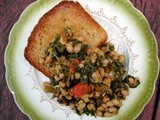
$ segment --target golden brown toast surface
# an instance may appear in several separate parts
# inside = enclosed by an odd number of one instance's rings
[[[39,64],[39,60],[44,54],[45,49],[47,48],[49,44],[57,34],[59,34],[63,37],[65,36],[64,29],[66,27],[68,27],[72,29],[73,34],[73,38],[75,37],[82,36],[86,39],[89,46],[100,46],[107,41],[107,34],[103,28],[90,16],[78,2],[68,1],[62,1],[48,12],[45,14],[43,16],[35,27],[30,36],[28,40],[28,44],[26,48],[25,49],[25,54],[24,52],[25,57],[29,62],[32,65],[41,72],[48,77],[52,77],[53,73],[54,72],[50,70],[44,65]]]

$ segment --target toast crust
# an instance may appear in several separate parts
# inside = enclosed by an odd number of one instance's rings
[[[104,29],[90,16],[78,2],[70,1],[62,1],[48,12],[43,15],[40,19],[38,23],[34,28],[28,40],[28,44],[26,48],[25,47],[24,55],[25,57],[31,65],[33,65],[36,69],[40,71],[45,75],[50,78],[54,74],[52,70],[48,70],[48,67],[39,63],[39,59],[43,57],[45,49],[46,49],[49,44],[56,35],[59,34],[63,37],[65,37],[64,28],[65,27],[70,27],[73,31],[74,35],[73,37],[81,36],[85,36],[85,38],[90,46],[95,46],[99,47],[106,42],[108,36]]]

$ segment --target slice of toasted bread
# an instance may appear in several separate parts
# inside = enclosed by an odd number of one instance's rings
[[[103,28],[90,16],[78,2],[68,1],[62,1],[48,12],[45,14],[43,16],[35,27],[30,36],[28,40],[28,44],[25,50],[24,56],[29,62],[32,65],[41,72],[48,77],[52,77],[53,73],[53,71],[49,69],[46,65],[41,65],[40,63],[40,59],[44,54],[45,49],[47,48],[49,44],[57,34],[61,34],[60,35],[65,37],[64,28],[67,27],[71,28],[73,33],[73,37],[82,36],[85,38],[89,46],[93,47],[98,46],[100,46],[107,41],[107,34]]]

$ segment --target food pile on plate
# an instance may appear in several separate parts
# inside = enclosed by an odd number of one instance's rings
[[[63,1],[57,5],[43,16],[35,27],[30,36],[28,42],[28,44],[25,50],[25,57],[29,62],[31,64],[45,75],[50,78],[50,82],[44,82],[43,85],[45,92],[53,93],[53,98],[57,98],[57,100],[60,104],[64,104],[71,107],[71,109],[75,110],[77,114],[81,115],[82,114],[92,115],[102,117],[109,117],[113,116],[117,114],[119,109],[122,105],[122,101],[129,95],[129,88],[133,88],[137,87],[140,83],[138,79],[132,76],[128,75],[124,68],[125,66],[125,56],[117,53],[113,44],[109,42],[106,42],[108,36],[105,30],[90,16],[78,2],[68,1]]]

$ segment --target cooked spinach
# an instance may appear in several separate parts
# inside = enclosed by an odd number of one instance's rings
[[[88,47],[88,45],[82,45],[81,50],[78,54],[79,60],[84,60],[86,58],[86,54]]]
[[[105,58],[105,56],[101,56],[97,58],[96,61],[96,66],[101,67],[103,67],[103,61]]]
[[[108,96],[111,100],[116,98],[116,95],[114,94],[108,94]]]
[[[54,86],[58,85],[58,81],[56,81],[54,77],[56,75],[53,75],[50,79],[50,83]]]
[[[81,43],[82,43],[82,42],[76,39],[72,39],[68,40],[68,42],[72,42],[74,46],[75,45]]]
[[[123,67],[125,66],[117,60],[114,60],[112,63],[112,70],[116,72],[121,70],[122,66]]]
[[[44,52],[46,56],[49,56],[50,52],[48,51],[49,47],[44,51],[46,52]]]
[[[62,55],[65,55],[67,52],[65,45],[61,45],[59,41],[61,36],[58,34],[56,35],[58,36],[56,36],[54,41],[50,43],[50,47],[52,47],[53,51],[52,55],[52,59],[55,58],[57,58]],[[45,56],[46,54],[48,56],[50,53],[48,51],[49,48],[47,48],[45,52]]]
[[[67,60],[68,58],[69,60],[73,58],[78,59],[79,57],[77,53],[72,53],[74,54],[70,54],[67,56]]]
[[[85,83],[89,82],[93,82],[93,78],[91,77],[93,72],[94,72],[99,69],[97,68],[99,67],[92,65],[92,63],[90,61],[89,62],[85,64],[85,67],[78,69],[76,69],[77,71],[81,73],[81,82]],[[83,77],[86,76],[88,77]]]
[[[109,49],[110,51],[114,51],[115,47],[113,45],[109,45]]]
[[[111,44],[105,44],[104,43],[103,48],[99,48],[103,51],[104,55],[100,56],[99,52],[93,50],[95,57],[96,61],[93,62],[91,55],[88,55],[87,52],[89,46],[81,42],[77,39],[72,38],[73,34],[71,28],[68,27],[64,28],[66,34],[67,40],[68,43],[72,43],[72,47],[73,51],[69,51],[67,45],[62,45],[60,42],[61,37],[58,33],[57,35],[45,51],[45,57],[53,55],[52,56],[52,61],[46,65],[51,67],[55,66],[58,62],[58,66],[60,65],[61,69],[57,72],[50,78],[50,82],[53,86],[58,88],[58,93],[54,96],[58,98],[58,102],[68,105],[71,103],[74,103],[74,108],[77,113],[81,115],[83,113],[87,115],[93,115],[95,116],[96,111],[104,102],[103,98],[106,97],[111,101],[113,99],[121,100],[126,98],[125,92],[129,90],[129,87],[133,88],[138,86],[140,83],[138,79],[136,79],[132,76],[128,76],[124,78],[124,77],[126,73],[124,69],[124,65],[117,60],[113,59],[110,54],[116,48]],[[86,105],[86,106],[90,103],[94,104],[95,109],[91,110],[88,110],[87,106],[81,111],[78,107],[80,100],[82,100]],[[82,94],[81,96],[85,95],[86,94],[90,95],[88,99],[89,99],[89,102],[85,102],[82,98],[76,95],[77,94]],[[77,87],[79,83],[86,83],[84,87],[88,86],[87,90],[81,86]],[[75,49],[80,46],[74,46],[78,44],[82,45],[81,46],[81,50],[77,53]],[[95,71],[101,75],[99,78],[99,74],[97,74],[98,78],[93,73],[95,72]],[[59,81],[55,80],[55,74],[58,79],[59,76]],[[94,79],[98,79],[98,83],[95,83]],[[104,118],[104,112],[106,111],[100,111],[103,113],[102,115]],[[62,92],[64,93],[64,91],[68,94],[62,94]],[[129,78],[134,78],[134,83],[132,79]],[[52,53],[48,52],[52,50]],[[102,68],[104,69],[104,74],[102,69]],[[60,82],[62,82],[62,85],[60,85]],[[123,93],[124,89],[126,91]],[[80,74],[75,74],[75,73],[79,73]],[[92,74],[93,74],[93,78],[92,79]],[[84,93],[84,91],[88,92]],[[118,106],[117,109],[119,109]],[[55,64],[53,63],[56,62]]]
[[[86,54],[87,48],[88,50],[88,45],[82,45],[81,50],[79,53],[75,53],[69,54],[70,53],[65,54],[67,53],[63,54],[65,55],[67,60],[69,60],[73,58],[81,60],[84,60],[85,59],[87,55]]]
[[[117,79],[118,81],[122,81],[123,80],[126,73],[124,70],[123,73],[121,73]]]
[[[113,93],[116,93],[122,90],[128,90],[128,87],[126,86],[124,81],[116,81],[111,84],[111,88],[113,91]]]
[[[109,53],[112,51],[114,51],[115,48],[114,45],[109,44],[105,44],[101,47],[104,47],[106,52]]]
[[[90,111],[86,108],[84,108],[83,113],[85,113],[87,116],[92,115],[90,116],[95,116],[95,112],[92,110]]]
[[[101,98],[98,98],[96,101],[97,104],[95,105],[99,107],[103,102]]]
[[[136,79],[135,81],[135,77],[134,77],[130,75],[128,75],[124,80],[127,84],[128,82],[129,87],[132,88],[136,88],[140,83],[139,79]],[[129,78],[133,78],[134,80],[134,84],[133,84],[129,82]]]
[[[68,77],[69,69],[67,65],[61,64],[62,70],[61,69],[60,73],[64,73],[64,76],[67,77]]]

